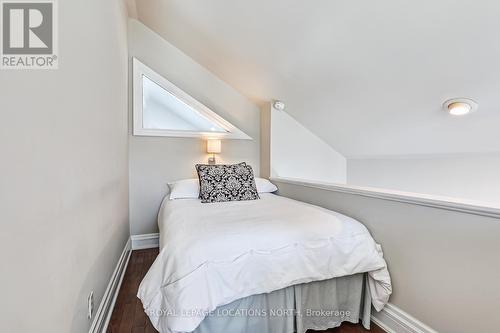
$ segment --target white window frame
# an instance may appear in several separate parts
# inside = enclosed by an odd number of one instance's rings
[[[137,58],[133,58],[133,135],[138,136],[153,136],[176,137],[191,137],[208,138],[253,140],[252,138],[232,124],[176,86],[172,83],[141,62]],[[151,80],[199,113],[222,128],[228,133],[197,131],[162,129],[154,129],[144,128],[143,123],[143,75]]]

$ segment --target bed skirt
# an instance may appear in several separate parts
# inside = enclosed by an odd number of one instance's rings
[[[219,307],[203,320],[194,333],[216,333],[221,332],[244,333],[262,333],[266,332],[279,333],[305,333],[308,329],[323,330],[339,326],[345,321],[355,323],[361,322],[367,330],[370,325],[371,301],[366,274],[357,274],[343,277],[292,286],[266,294],[254,295],[237,300],[229,304]]]

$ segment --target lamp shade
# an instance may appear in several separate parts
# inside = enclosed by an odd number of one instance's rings
[[[207,142],[207,153],[221,153],[221,140],[219,139],[208,139]]]

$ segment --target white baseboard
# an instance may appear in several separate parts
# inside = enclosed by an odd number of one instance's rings
[[[402,310],[391,304],[387,304],[382,311],[376,313],[374,309],[371,318],[374,323],[388,333],[437,333],[437,332]]]
[[[109,323],[111,316],[127,266],[131,253],[131,240],[129,239],[126,244],[121,255],[102,298],[101,302],[95,314],[89,333],[100,333],[105,332]]]
[[[119,291],[130,257],[132,250],[154,248],[159,246],[159,234],[154,234],[134,235],[130,237],[125,246],[112,275],[96,313],[90,329],[88,333],[101,333],[106,331],[110,320],[111,316]]]
[[[131,235],[132,246],[132,250],[155,248],[159,247],[159,234],[157,233],[154,233],[150,234]]]

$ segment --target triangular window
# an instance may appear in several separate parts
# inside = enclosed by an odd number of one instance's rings
[[[134,108],[134,135],[158,136],[193,137],[210,137],[234,139],[251,139],[250,137],[208,108],[142,63],[134,58],[133,62]]]

